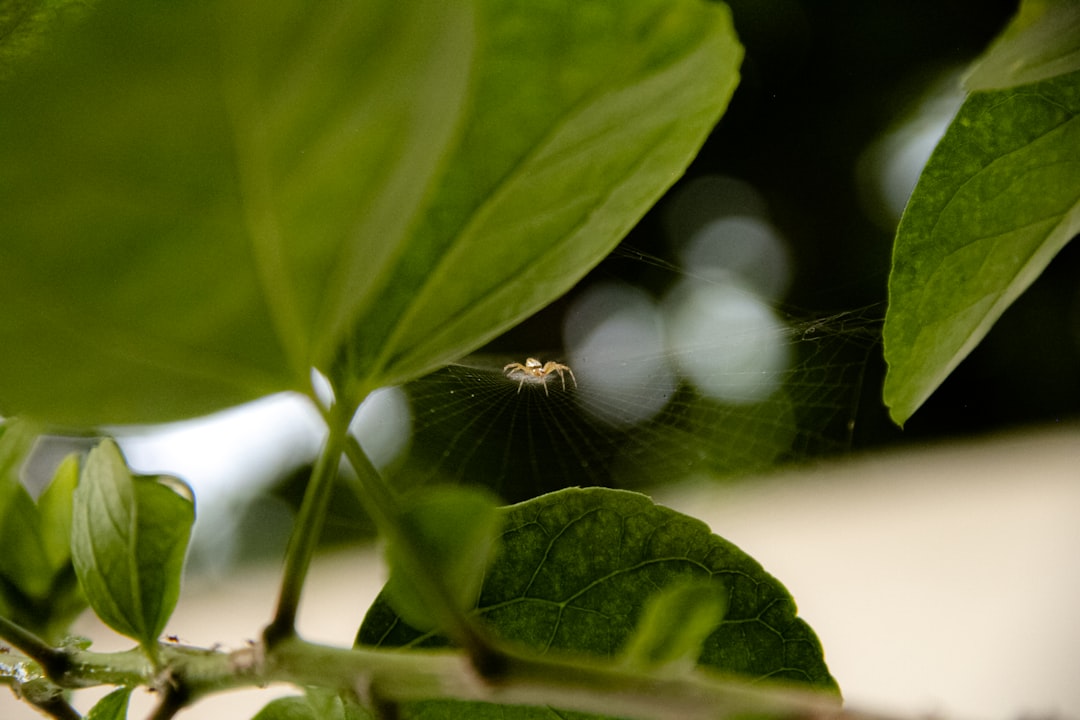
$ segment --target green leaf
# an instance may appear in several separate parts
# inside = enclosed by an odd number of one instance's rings
[[[81,13],[84,9],[84,0],[5,0],[0,6],[0,81],[14,72],[17,61],[39,49],[43,44],[48,32],[57,20],[57,16],[66,13]]]
[[[75,493],[72,526],[72,556],[79,581],[88,600],[99,617],[113,629],[138,641],[154,656],[157,640],[175,606],[179,593],[182,567],[194,517],[194,507],[189,490],[175,479],[160,477],[132,477],[118,449],[111,440],[105,440],[89,454]]]
[[[4,240],[0,248],[0,339],[0,409],[71,425],[150,422],[201,414],[277,391],[309,388],[311,366],[326,368],[360,307],[380,283],[382,266],[394,259],[458,131],[473,47],[469,4],[456,2],[262,3],[251,0],[159,4],[132,0],[106,3],[88,20],[68,28],[0,90],[0,105],[20,111],[0,113],[0,208]]]
[[[319,720],[311,705],[305,697],[297,696],[291,696],[276,699],[266,704],[251,720]]]
[[[56,572],[68,565],[71,559],[70,537],[73,506],[73,494],[78,481],[79,471],[79,455],[73,454],[65,458],[57,468],[51,481],[39,499],[37,504],[40,518],[43,548],[52,569]]]
[[[73,491],[78,471],[78,459],[73,455],[61,463],[49,484],[36,503],[19,480],[19,471],[36,438],[35,430],[24,422],[9,422],[0,425],[0,549],[0,614],[50,641],[55,641],[65,634],[70,623],[86,606],[74,576],[70,554],[70,533]]]
[[[125,720],[132,690],[130,687],[121,687],[100,699],[89,712],[84,720]]]
[[[252,0],[161,5],[130,0],[109,3],[53,41],[0,90],[0,106],[21,109],[0,115],[0,206],[5,242],[0,245],[0,337],[0,410],[72,425],[154,422],[204,413],[272,392],[308,389],[311,367],[354,380],[358,397],[376,385],[417,376],[469,351],[557,297],[600,260],[684,169],[725,107],[735,85],[741,53],[725,6],[693,0],[648,0],[628,5],[607,0],[512,5],[496,0],[467,2],[259,3]]]
[[[710,580],[686,581],[667,587],[649,597],[641,616],[621,655],[624,663],[644,669],[673,668],[677,670],[694,666],[700,657],[706,638],[720,625],[728,600],[718,585]]]
[[[398,613],[414,626],[427,630],[446,626],[440,597],[428,597],[427,584],[415,582],[416,574],[430,569],[439,575],[439,584],[451,590],[455,610],[467,610],[475,605],[503,520],[493,495],[474,487],[436,486],[422,490],[410,501],[401,521],[402,528],[412,544],[411,548],[403,548],[389,541],[385,552],[391,572],[386,587],[387,598]],[[415,561],[418,556],[425,560],[422,566]]]
[[[556,651],[615,658],[631,641],[654,592],[699,581],[710,582],[728,601],[724,620],[705,638],[698,661],[701,665],[754,678],[785,679],[835,691],[837,686],[826,668],[820,644],[812,630],[797,616],[794,602],[785,588],[750,557],[694,519],[656,505],[645,496],[629,492],[595,488],[560,491],[507,508],[502,544],[487,576],[475,611],[498,636],[541,652]],[[444,638],[412,628],[394,613],[383,594],[378,597],[359,630],[357,644],[379,646],[435,647],[447,644]],[[550,717],[539,709],[513,709],[470,705],[471,717]],[[460,717],[463,705],[446,702],[426,702],[412,707],[425,709],[424,718]],[[671,647],[687,646],[678,640]],[[672,624],[684,618],[668,618]]]
[[[646,0],[627,4],[603,0],[521,3],[487,0],[479,4],[471,97],[463,133],[437,191],[410,239],[379,280],[380,293],[370,297],[356,323],[345,370],[359,381],[358,394],[368,387],[413,379],[469,352],[560,296],[604,257],[686,167],[725,108],[737,82],[741,51],[725,5],[694,0]]]
[[[345,704],[337,694],[311,688],[306,697],[294,696],[275,699],[262,708],[251,720],[367,720],[372,716],[354,703]]]
[[[991,47],[974,65],[968,75],[965,84],[969,90],[999,89],[1032,83],[1080,70],[1080,3],[1073,0],[1024,0],[1016,17]]]
[[[929,161],[908,204],[896,235],[889,288],[890,300],[884,331],[885,357],[889,366],[883,395],[894,421],[902,425],[985,335],[1008,306],[1033,282],[1054,256],[1080,229],[1080,71],[1007,90],[973,92],[967,99]]]
[[[7,588],[8,603],[18,607],[17,594],[41,602],[47,594],[54,575],[46,553],[38,509],[20,479],[20,470],[33,445],[36,435],[32,427],[22,422],[5,421],[0,427],[0,549],[0,588]]]

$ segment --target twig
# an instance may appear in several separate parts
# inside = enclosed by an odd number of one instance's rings
[[[47,675],[54,678],[62,675],[66,670],[69,664],[69,656],[66,650],[54,648],[38,636],[3,616],[0,616],[0,636],[9,642],[24,654],[38,663]]]

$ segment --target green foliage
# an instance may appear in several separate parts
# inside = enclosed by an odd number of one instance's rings
[[[429,661],[451,658],[473,684],[454,698],[515,681],[513,664],[549,671],[522,680],[558,682],[590,661],[608,660],[614,691],[642,678],[780,680],[834,697],[839,693],[814,632],[798,617],[793,598],[757,562],[698,522],[627,491],[568,489],[499,510],[485,491],[439,487],[399,498],[346,435],[350,412],[374,388],[417,378],[462,357],[561,295],[598,263],[684,170],[732,97],[742,53],[725,6],[696,0],[476,2],[255,3],[251,0],[165,4],[118,0],[87,13],[64,10],[80,3],[19,1],[0,8],[0,109],[0,153],[0,411],[68,427],[160,421],[205,413],[279,391],[312,392],[311,370],[328,376],[337,397],[324,414],[332,429],[291,542],[277,613],[249,666],[216,652],[161,647],[157,641],[177,601],[195,506],[187,487],[171,478],[133,476],[113,441],[105,440],[85,460],[67,459],[36,502],[18,478],[35,433],[20,422],[0,424],[0,633],[23,654],[0,679],[62,703],[63,683],[107,682],[123,685],[89,712],[92,720],[123,718],[133,685],[156,684],[170,706],[234,685],[312,677],[274,653],[284,645],[363,669],[262,709],[261,720],[368,717],[356,700],[399,710],[378,694]],[[1030,2],[969,78],[971,94],[926,168],[897,233],[885,336],[889,372],[884,398],[897,422],[904,422],[1080,227],[1080,12],[1075,4]],[[358,630],[355,651],[306,646],[295,635],[295,611],[342,452],[356,471],[358,496],[386,538],[391,578]],[[704,401],[684,411],[688,423],[719,435],[699,464],[711,472],[760,441],[754,461],[766,466],[790,440],[798,408],[783,392],[732,432],[722,425],[729,411]],[[451,677],[434,672],[400,709],[404,717],[548,717],[550,710],[448,701]],[[86,600],[105,623],[141,644],[143,650],[107,655],[52,645]],[[637,467],[643,478],[662,474],[661,462],[689,464],[687,437],[658,431],[647,438],[664,461]],[[451,647],[441,632],[474,643],[465,654],[372,651]],[[596,433],[617,454],[628,435]]]
[[[660,665],[684,658],[696,644],[700,649],[700,665],[757,679],[784,679],[834,691],[837,685],[826,668],[819,642],[811,629],[796,615],[795,605],[785,588],[738,548],[714,534],[701,522],[652,503],[645,495],[599,488],[562,490],[507,508],[501,547],[485,580],[474,612],[501,638],[540,653],[569,652],[613,658],[629,647],[631,663],[639,661],[638,648]],[[384,591],[369,610],[357,635],[358,646],[440,647],[448,642],[443,637],[411,627],[392,610]],[[673,592],[658,602],[690,611],[692,625],[665,637],[645,610],[656,590]],[[703,581],[726,601],[727,611],[722,622],[701,632],[717,614],[715,605],[699,596]],[[423,704],[423,717],[459,717],[464,712],[457,703]],[[482,706],[469,709],[470,718],[481,712],[504,712]],[[524,710],[517,717],[531,717],[540,711]]]
[[[889,288],[890,302],[884,331],[885,357],[890,365],[883,395],[894,421],[903,424],[984,336],[1013,301],[1034,281],[1054,256],[1080,229],[1080,70],[1075,69],[1077,6],[1065,4],[998,44],[978,66],[972,80],[977,89],[970,94],[929,161],[908,204],[896,236]],[[1061,63],[1034,59],[1031,67],[1015,62],[1017,53],[1029,54],[1032,32],[1040,39],[1052,34],[1055,48],[1072,47]]]
[[[155,657],[159,637],[178,599],[182,567],[194,518],[194,505],[188,488],[172,477],[132,477],[115,443],[107,439],[90,452],[74,495],[74,511],[71,535],[73,559],[80,584],[96,614],[113,629],[138,641]]]
[[[86,720],[124,720],[127,716],[127,710],[133,688],[121,687],[107,695],[97,702],[86,716]]]
[[[697,663],[707,639],[718,627],[723,618],[727,604],[727,597],[713,581],[704,579],[676,584],[664,588],[650,596],[634,630],[620,654],[622,661],[630,665],[650,670],[663,669],[681,670]]]
[[[349,373],[393,383],[417,377],[467,353],[517,323],[569,289],[586,270],[601,260],[683,170],[725,108],[736,82],[741,53],[725,7],[706,3],[637,2],[630,6],[614,3],[516,3],[510,12],[501,0],[480,3],[472,93],[460,139],[429,207],[419,219],[413,236],[378,283],[386,290],[370,303],[350,342]]]
[[[475,603],[502,524],[494,496],[475,488],[438,486],[420,492],[409,502],[401,519],[401,527],[413,544],[408,550],[391,541],[386,546],[386,558],[391,572],[386,588],[388,598],[395,609],[414,626],[428,630],[448,627],[446,620],[439,617],[437,600],[425,596],[424,587],[413,582],[418,573],[433,571],[445,579],[453,591],[454,610],[470,609]],[[417,567],[416,556],[424,557],[424,567]]]
[[[305,697],[292,696],[277,699],[269,703],[258,712],[251,720],[369,720],[372,716],[353,704],[346,703],[336,695],[309,692]]]
[[[274,700],[264,706],[251,720],[316,720],[317,717],[311,705],[305,697],[291,696]]]
[[[0,410],[73,426],[159,421],[205,413],[280,390],[308,390],[310,368],[319,368],[355,401],[378,385],[409,379],[461,356],[556,298],[602,258],[683,170],[726,105],[736,82],[741,51],[723,5],[653,0],[626,7],[607,3],[362,3],[318,5],[233,0],[227,3],[107,3],[85,22],[59,33],[49,51],[16,66],[15,80],[0,86],[0,106],[21,109],[0,115],[0,209],[6,232],[0,251],[0,332],[9,351],[0,355]]]
[[[969,90],[1001,89],[1034,83],[1080,70],[1080,4],[1072,0],[1023,0],[1018,14],[986,54],[973,66],[965,83]]]
[[[205,413],[277,391],[310,391],[312,368],[330,378],[341,404],[352,408],[374,387],[417,377],[470,351],[564,293],[607,253],[687,166],[733,94],[742,53],[724,5],[687,0],[634,3],[379,2],[317,5],[290,0],[269,7],[246,0],[162,5],[116,0],[73,22],[40,20],[46,5],[20,4],[21,20],[0,14],[0,57],[8,77],[0,84],[0,122],[0,204],[5,242],[0,245],[0,410],[63,426],[155,422]],[[195,508],[185,489],[165,478],[132,476],[115,444],[106,440],[89,454],[76,487],[76,464],[67,464],[40,502],[44,531],[36,534],[11,521],[3,530],[30,546],[6,566],[36,593],[51,590],[39,570],[70,562],[92,608],[108,625],[142,644],[155,678],[174,652],[157,644],[175,602]],[[504,517],[479,490],[439,489],[401,506],[375,477],[359,492],[389,534],[390,594],[413,622],[437,628],[475,603]],[[288,557],[274,639],[287,638],[322,511],[303,516]],[[304,699],[272,703],[268,717],[355,715],[355,707],[332,692],[313,691]],[[122,717],[129,693],[121,690],[100,702],[94,716]],[[29,519],[33,505],[19,484],[7,483],[13,499],[2,506]],[[336,467],[342,444],[329,443],[322,467]],[[10,476],[25,455],[11,437]],[[30,656],[50,654],[16,632]],[[327,412],[329,423],[348,422],[347,413]]]
[[[76,15],[81,12],[85,4],[84,0],[5,0],[0,6],[0,81],[7,77],[11,67],[22,58],[35,52],[41,47],[49,30],[60,16]]]
[[[67,458],[58,468],[50,484],[35,503],[20,480],[19,471],[35,437],[35,428],[19,422],[0,423],[0,549],[0,614],[49,639],[58,640],[73,618],[84,609],[85,603],[75,580],[68,540],[71,523],[72,495],[78,473],[78,461],[73,457]]]

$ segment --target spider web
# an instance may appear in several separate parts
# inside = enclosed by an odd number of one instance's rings
[[[862,376],[875,333],[856,313],[806,321],[784,320],[775,325],[678,347],[607,347],[577,343],[560,353],[479,354],[402,387],[413,423],[408,450],[387,469],[402,488],[436,482],[483,484],[511,503],[562,487],[598,485],[630,489],[693,477],[736,478],[787,463],[844,451],[849,447]],[[694,358],[710,358],[747,342],[753,352],[762,347],[779,348],[785,360],[781,368],[756,367],[751,371],[706,365],[695,369]],[[521,381],[504,373],[506,363],[524,363],[527,357],[566,363],[574,372],[578,384],[553,372],[542,380]],[[749,387],[733,397],[717,397],[716,387]],[[568,320],[566,338],[576,333]]]

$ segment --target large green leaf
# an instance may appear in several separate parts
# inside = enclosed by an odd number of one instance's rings
[[[85,0],[5,0],[0,6],[0,79],[8,77],[14,64],[27,55],[39,50],[58,16],[70,13],[81,13],[85,7]]]
[[[1006,308],[1029,286],[1061,248],[1080,231],[1080,79],[1079,71],[1022,86],[971,93],[930,159],[907,206],[896,236],[890,282],[890,301],[884,329],[885,355],[889,368],[883,395],[894,421],[902,424],[979,342]]]
[[[699,664],[753,678],[785,679],[835,691],[816,635],[796,614],[795,604],[785,588],[742,551],[711,532],[702,522],[654,504],[641,494],[605,489],[569,489],[508,507],[502,545],[486,579],[475,611],[498,636],[543,653],[556,650],[611,658],[628,651],[627,661],[641,664],[642,635],[649,654],[661,664],[678,658],[665,655],[667,645],[682,657],[690,645],[700,648]],[[635,632],[655,591],[689,586],[699,593],[701,581],[711,582],[728,606],[722,622],[703,640],[695,630],[686,637],[662,638],[653,617],[643,632]],[[444,638],[409,627],[380,595],[366,616],[356,639],[361,645],[427,647],[444,645]],[[465,717],[551,717],[540,709],[509,709],[447,702],[426,702],[408,707],[406,717],[442,718]],[[679,593],[676,602],[698,613],[702,604]],[[678,625],[684,619],[668,617],[667,622]]]
[[[471,351],[565,292],[615,245],[666,188],[680,176],[723,111],[736,84],[741,52],[725,5],[694,0],[511,2],[489,0],[479,3],[473,93],[463,136],[436,194],[405,251],[397,259],[357,322],[346,370],[366,387],[414,378]]]
[[[311,366],[324,366],[387,259],[395,255],[456,133],[473,47],[468,3],[415,2],[310,3],[294,0],[269,4],[245,0],[161,4],[130,0],[105,3],[92,19],[62,33],[30,62],[21,63],[0,93],[0,339],[0,409],[76,425],[157,421],[202,413],[285,389],[307,389]]]
[[[158,421],[203,413],[276,391],[308,389],[311,366],[356,381],[358,395],[379,384],[413,377],[468,351],[558,296],[606,253],[686,166],[731,97],[741,52],[724,5],[695,0],[519,2],[470,2],[260,3],[249,0],[163,4],[115,0],[14,68],[13,80],[0,86],[0,114],[0,339],[0,410],[75,425]],[[345,343],[344,367],[332,367]]]
[[[194,517],[194,504],[187,489],[171,478],[132,477],[115,443],[107,439],[90,453],[75,493],[71,543],[73,560],[79,581],[93,609],[102,620],[116,631],[135,639],[152,652],[178,598],[182,568]]]

